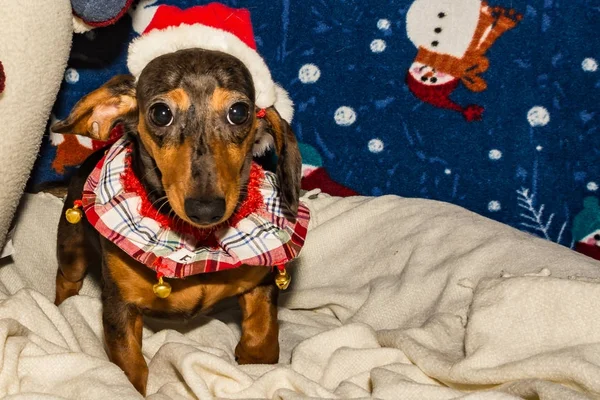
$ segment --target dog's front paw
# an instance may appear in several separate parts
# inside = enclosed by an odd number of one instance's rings
[[[239,365],[254,364],[277,364],[279,357],[279,344],[266,343],[260,346],[251,347],[243,345],[241,341],[236,347],[235,352],[235,359]]]

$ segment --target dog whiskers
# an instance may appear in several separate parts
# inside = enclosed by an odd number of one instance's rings
[[[161,209],[166,205],[169,204],[167,196],[165,196],[162,198],[164,201],[162,205],[161,204],[157,211],[157,214],[160,214]]]
[[[146,172],[140,180],[141,181],[142,181],[147,177],[149,173],[156,171],[158,168],[156,165],[154,168],[153,166],[150,170],[146,171]]]

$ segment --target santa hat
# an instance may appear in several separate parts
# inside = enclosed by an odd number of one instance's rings
[[[470,105],[463,107],[453,102],[449,97],[451,93],[455,90],[459,83],[459,79],[455,79],[444,84],[434,85],[428,85],[421,82],[414,78],[409,71],[406,77],[407,86],[414,95],[421,100],[434,106],[441,108],[453,110],[462,113],[465,119],[470,122],[482,119],[482,115],[484,108],[478,105]]]
[[[219,3],[212,3],[202,6],[196,6],[184,10],[169,5],[149,6],[143,0],[132,14],[134,28],[141,36],[132,41],[129,47],[127,64],[130,72],[137,78],[149,62],[162,55],[189,48],[199,48],[224,52],[238,58],[249,70],[253,79],[256,95],[255,104],[260,108],[267,108],[273,106],[286,121],[291,122],[293,115],[293,104],[286,91],[273,81],[268,67],[257,51],[249,11],[245,9],[233,9]]]

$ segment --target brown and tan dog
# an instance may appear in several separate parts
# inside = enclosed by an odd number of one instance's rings
[[[132,167],[152,201],[166,214],[174,214],[180,219],[200,228],[213,226],[229,219],[245,196],[244,188],[249,176],[253,144],[267,134],[273,137],[278,155],[277,171],[283,203],[292,216],[298,211],[301,170],[301,161],[296,139],[287,122],[271,106],[263,119],[256,118],[255,91],[250,72],[237,58],[220,52],[197,49],[188,49],[160,56],[147,65],[137,81],[130,75],[117,76],[78,102],[69,117],[53,126],[54,132],[79,134],[105,141],[114,127],[121,122],[135,144],[132,154]],[[148,369],[141,350],[143,315],[188,318],[227,297],[238,296],[242,312],[242,336],[234,352],[239,363],[277,363],[279,354],[277,312],[278,290],[273,283],[271,268],[242,266],[234,269],[170,280],[173,292],[166,298],[158,298],[152,291],[157,278],[152,270],[136,261],[111,242],[100,236],[88,222],[70,224],[61,217],[58,233],[58,251],[59,267],[56,280],[56,305],[80,291],[87,268],[101,267],[103,281],[102,298],[105,342],[110,359],[121,367],[139,392],[145,395]],[[102,156],[102,151],[87,159],[71,182],[63,212],[81,197],[85,181]]]

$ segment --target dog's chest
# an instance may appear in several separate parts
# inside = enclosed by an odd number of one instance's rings
[[[213,307],[220,300],[247,292],[262,283],[270,273],[270,269],[265,267],[245,266],[235,269],[208,274],[201,274],[188,277],[184,279],[169,279],[172,289],[171,294],[166,298],[160,298],[155,295],[153,289],[156,279],[151,270],[133,259],[108,240],[103,239],[102,244],[105,261],[105,277],[107,285],[115,285],[125,303],[131,304],[136,306],[147,314],[163,317],[180,317],[189,318],[201,311],[205,311]]]

